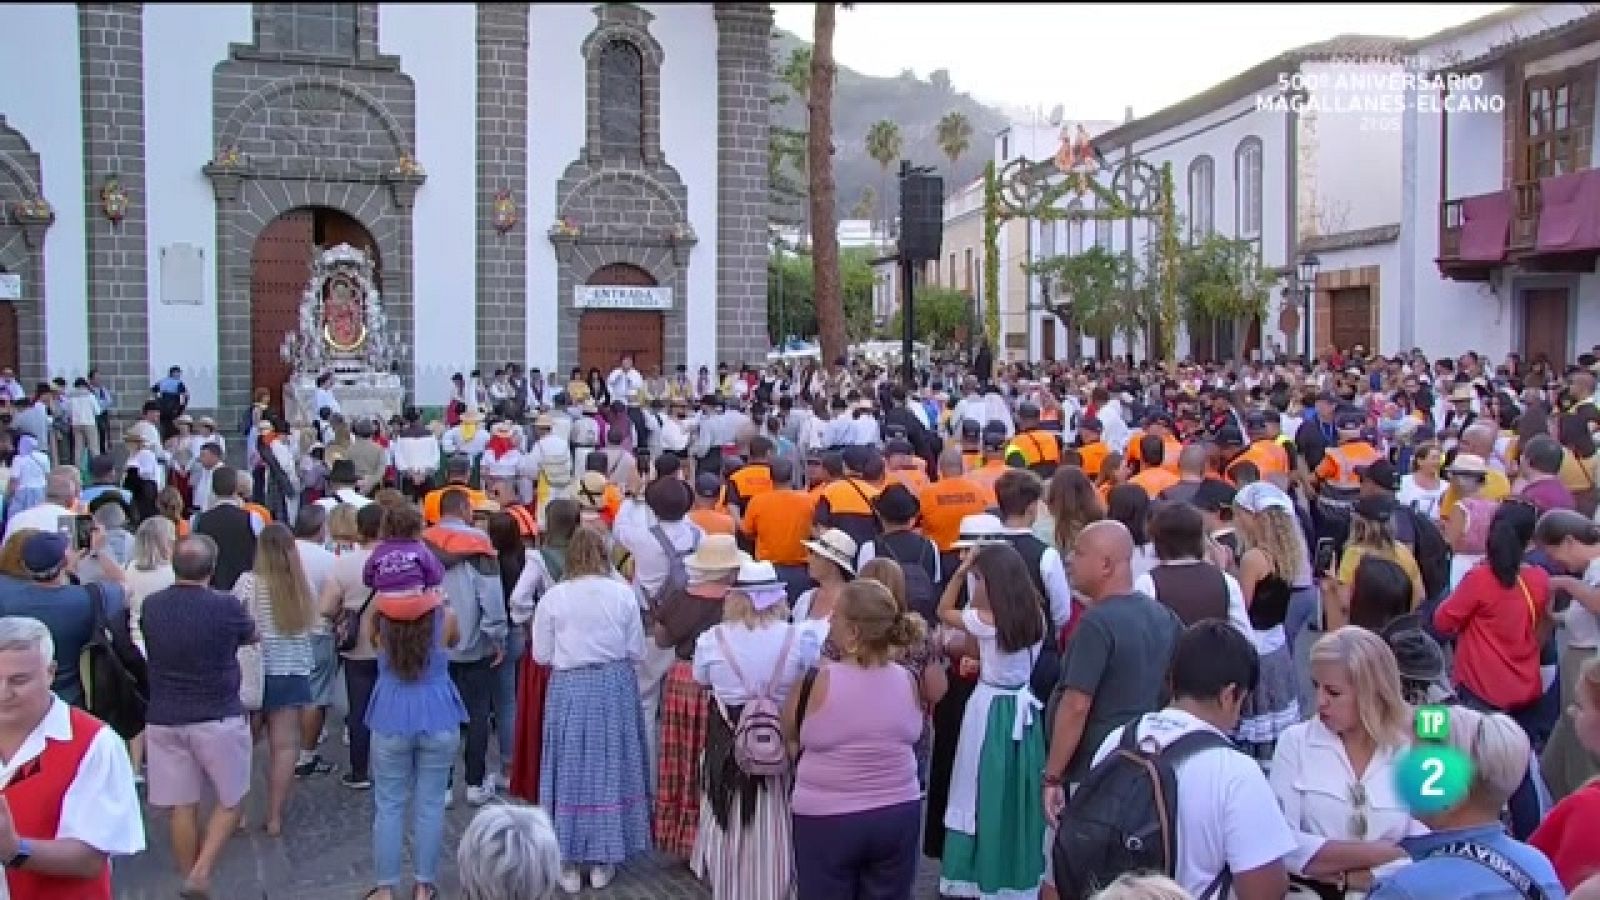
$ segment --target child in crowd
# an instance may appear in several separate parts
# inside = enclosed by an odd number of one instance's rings
[[[444,577],[444,567],[435,554],[421,539],[424,524],[421,512],[411,505],[392,507],[384,513],[383,538],[363,568],[363,584],[380,596],[413,594],[438,588]]]

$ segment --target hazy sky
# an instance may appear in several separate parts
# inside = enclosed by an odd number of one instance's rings
[[[1179,101],[1290,48],[1347,33],[1416,38],[1484,15],[1508,4],[1358,4],[1180,5],[859,3],[837,15],[835,50],[838,62],[869,75],[892,76],[909,67],[921,77],[938,68],[949,69],[955,87],[993,105],[1015,108],[1065,106],[1065,118],[1121,120],[1126,105],[1139,117]],[[813,30],[812,4],[775,4],[777,25],[810,41]]]

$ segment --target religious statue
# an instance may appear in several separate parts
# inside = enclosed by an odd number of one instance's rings
[[[346,415],[392,415],[399,412],[404,390],[394,370],[403,348],[387,334],[386,319],[369,254],[346,244],[314,250],[311,278],[302,296],[297,331],[285,335],[280,356],[294,367],[294,375],[285,388],[285,408],[298,422],[307,422],[314,411],[307,409],[318,377],[324,374],[334,375],[333,391]]]

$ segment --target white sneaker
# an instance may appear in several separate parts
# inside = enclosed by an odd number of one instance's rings
[[[509,780],[506,775],[499,773],[494,773],[487,776],[486,786],[491,788],[498,793],[504,793],[509,791]]]
[[[616,867],[611,865],[598,865],[589,869],[589,882],[591,887],[596,890],[602,890],[613,881],[616,874]]]
[[[574,895],[581,892],[583,884],[582,876],[577,867],[563,866],[559,881],[561,888],[565,893]]]
[[[495,792],[491,781],[483,786],[476,786],[468,785],[466,789],[466,799],[469,805],[476,807],[484,806],[495,798]]]

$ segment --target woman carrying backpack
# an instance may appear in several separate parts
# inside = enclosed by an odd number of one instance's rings
[[[770,562],[743,563],[723,605],[723,622],[701,634],[695,642],[692,668],[695,680],[710,689],[715,702],[706,722],[704,760],[700,785],[700,812],[691,861],[692,870],[711,888],[713,900],[786,900],[793,896],[795,877],[791,841],[790,788],[792,774],[787,764],[774,774],[756,774],[765,769],[752,763],[746,747],[781,724],[774,719],[794,685],[818,658],[820,647],[813,633],[788,623],[787,593]]]
[[[1045,743],[1040,700],[1031,695],[1029,681],[1046,633],[1042,603],[1020,554],[1008,544],[975,547],[967,553],[942,597],[937,611],[942,625],[961,631],[977,646],[980,680],[965,708],[944,819],[946,831],[940,881],[941,894],[968,897],[1019,896],[1038,887],[1043,870],[1044,819],[1041,804]],[[968,586],[971,604],[965,609],[955,609],[964,584]]]

